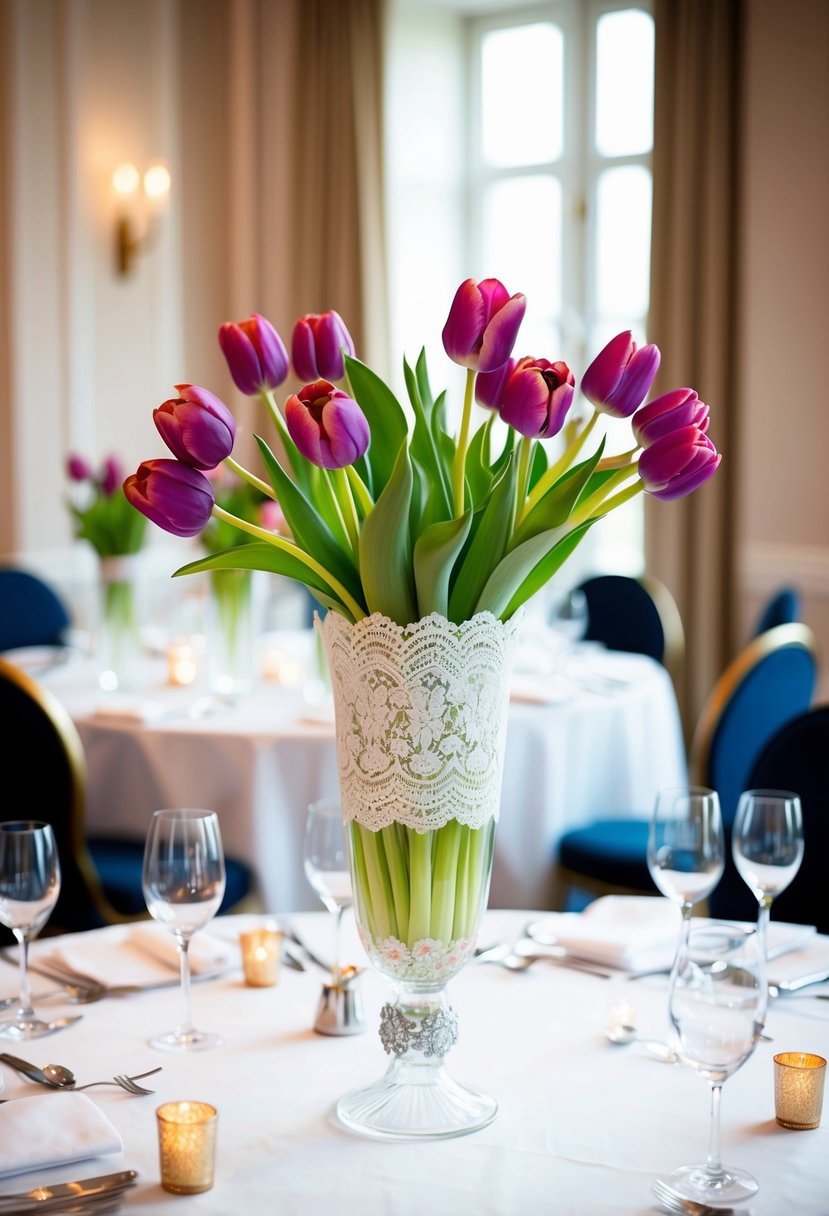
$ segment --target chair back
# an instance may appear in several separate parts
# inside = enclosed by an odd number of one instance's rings
[[[773,919],[817,926],[819,933],[829,934],[829,902],[825,899],[826,860],[829,855],[829,704],[815,706],[790,720],[770,738],[755,760],[747,779],[746,788],[789,790],[799,795],[803,813],[804,854],[800,869],[789,887],[773,901]],[[756,900],[733,866],[726,873],[709,901],[711,915],[753,920],[758,912]]]
[[[0,568],[0,652],[28,646],[65,644],[70,617],[67,607],[55,590],[34,573],[14,567]]]
[[[13,664],[0,658],[0,716],[7,780],[14,769],[22,794],[12,813],[12,802],[7,798],[5,818],[35,818],[51,823],[56,838],[61,869],[61,889],[57,904],[47,923],[46,932],[84,930],[125,919],[111,907],[101,887],[86,844],[85,827],[87,769],[83,743],[70,716],[54,695]]]
[[[815,636],[807,626],[797,623],[778,626],[750,642],[729,665],[715,685],[698,720],[691,747],[690,770],[696,783],[716,789],[720,797],[724,824],[728,839],[741,793],[745,790],[753,764],[768,740],[787,722],[810,707],[817,682],[818,658]]]
[[[799,592],[794,586],[784,585],[777,589],[766,602],[761,610],[755,625],[753,636],[755,637],[779,625],[798,622],[801,618],[801,597]]]
[[[684,656],[684,632],[676,603],[667,587],[656,578],[646,575],[636,578],[627,575],[608,574],[589,577],[579,585],[587,600],[589,620],[584,639],[601,642],[609,649],[645,654],[663,664],[676,681]]]

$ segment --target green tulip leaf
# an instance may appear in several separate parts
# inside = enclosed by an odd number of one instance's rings
[[[360,406],[368,421],[371,437],[366,456],[371,472],[371,490],[374,495],[379,496],[392,474],[402,441],[408,439],[409,427],[407,417],[392,391],[371,369],[353,357],[345,356],[345,369],[354,398]]]
[[[462,548],[471,524],[472,512],[468,511],[459,518],[434,523],[422,533],[415,544],[413,552],[413,564],[417,595],[418,614],[422,617],[434,611],[447,617],[449,583],[453,565]]]
[[[531,595],[542,586],[570,554],[593,521],[590,520],[572,529],[564,525],[536,535],[508,553],[492,571],[475,606],[475,612],[490,611],[497,617],[506,620]]]
[[[362,526],[359,544],[359,562],[365,599],[369,612],[381,612],[402,626],[416,620],[416,598],[413,580],[409,518],[414,475],[405,439],[401,445],[391,476]]]
[[[530,472],[528,489],[532,489],[546,470],[548,466],[546,449],[542,443],[536,441],[534,444]]]
[[[404,359],[404,374],[415,420],[410,449],[413,462],[417,463],[423,470],[430,488],[429,497],[434,519],[447,519],[452,515],[451,490],[448,472],[439,458],[438,449],[420,393],[420,389],[416,375]]]
[[[579,501],[590,492],[595,468],[602,456],[605,441],[603,438],[595,453],[589,458],[565,473],[551,487],[519,524],[510,543],[510,549],[515,549],[526,540],[533,536],[564,524]]]
[[[448,617],[453,621],[462,622],[474,614],[476,604],[491,572],[503,557],[513,525],[515,504],[517,469],[516,462],[509,455],[505,467],[493,482],[485,502],[480,509],[480,521],[475,524],[473,537],[462,557],[455,580],[450,593]]]
[[[465,473],[473,504],[482,502],[492,482],[493,474],[490,465],[490,453],[491,431],[497,414],[490,411],[485,422],[475,431],[467,450]]]

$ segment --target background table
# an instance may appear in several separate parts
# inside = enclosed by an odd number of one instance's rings
[[[311,705],[303,696],[303,681],[289,685],[264,682],[238,705],[209,700],[201,689],[170,688],[163,663],[151,666],[146,687],[133,696],[105,695],[96,688],[94,665],[80,659],[48,671],[42,678],[71,712],[85,745],[89,769],[88,827],[91,834],[125,833],[143,837],[153,810],[168,806],[203,806],[218,812],[226,850],[253,865],[267,910],[314,909],[320,906],[301,869],[305,809],[313,799],[338,795],[332,712],[323,705]],[[541,660],[517,662],[507,736],[502,801],[490,897],[492,907],[551,907],[554,845],[562,832],[597,815],[650,815],[657,788],[686,781],[686,765],[679,712],[670,678],[663,667],[647,657],[584,647],[540,675]],[[283,651],[301,672],[313,645],[310,631],[279,638]],[[192,716],[204,707],[207,716]]]
[[[19,1049],[23,1057],[39,1064],[61,1061],[87,1081],[164,1066],[150,1081],[155,1097],[130,1097],[113,1088],[87,1091],[123,1135],[124,1153],[0,1183],[0,1194],[35,1185],[136,1167],[140,1182],[128,1196],[125,1211],[161,1216],[193,1212],[211,1216],[278,1212],[282,1216],[423,1216],[424,1211],[449,1216],[524,1216],[529,1213],[581,1216],[639,1216],[656,1211],[649,1189],[656,1174],[706,1156],[708,1129],[708,1085],[689,1069],[662,1063],[637,1046],[609,1046],[604,1034],[612,1004],[629,1001],[644,1032],[665,1037],[667,978],[604,980],[544,963],[521,974],[474,962],[450,982],[449,995],[459,1018],[459,1040],[446,1061],[452,1075],[495,1096],[500,1110],[492,1125],[464,1138],[423,1143],[366,1139],[340,1126],[333,1108],[343,1092],[377,1079],[388,1065],[376,1030],[388,985],[371,969],[362,978],[368,1031],[352,1038],[325,1038],[311,1032],[323,973],[283,971],[276,989],[248,989],[239,972],[192,988],[195,1023],[225,1036],[224,1047],[187,1056],[148,1048],[146,1038],[178,1020],[178,993],[170,990],[89,1004],[77,1026]],[[723,1159],[753,1172],[761,1187],[751,1206],[752,1216],[826,1216],[829,1193],[829,1118],[814,1132],[786,1131],[774,1121],[772,1055],[781,1050],[806,1050],[829,1056],[829,1002],[799,996],[772,1003],[765,1028],[775,1041],[759,1043],[750,1059],[725,1084],[722,1109]],[[154,1110],[164,1100],[203,1099],[219,1108],[215,1189],[186,1201],[160,1189]],[[488,942],[515,936],[532,912],[487,912],[479,941]],[[292,918],[311,945],[330,951],[331,925],[323,912]],[[251,919],[230,917],[214,921],[207,931],[233,939]],[[33,1092],[34,1086],[5,1068],[5,1098]],[[14,992],[15,972],[4,964],[0,969],[0,996]],[[350,921],[345,922],[349,959],[363,957]],[[83,935],[89,944],[122,931],[120,927]],[[38,940],[32,953],[55,946]],[[53,998],[47,1007],[64,1010]]]

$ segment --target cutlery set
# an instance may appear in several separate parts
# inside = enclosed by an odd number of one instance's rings
[[[125,1170],[117,1173],[37,1188],[30,1191],[0,1196],[0,1216],[26,1216],[30,1213],[49,1213],[56,1216],[60,1213],[73,1216],[97,1216],[102,1213],[114,1212],[120,1209],[126,1191],[135,1184],[138,1173],[134,1170]]]
[[[36,1083],[55,1089],[71,1089],[78,1091],[102,1085],[115,1085],[134,1095],[146,1095],[155,1092],[135,1083],[162,1070],[160,1065],[143,1073],[130,1076],[123,1074],[116,1074],[112,1079],[77,1085],[74,1073],[63,1065],[48,1064],[42,1069],[35,1065],[7,1053],[0,1053],[0,1060]]]

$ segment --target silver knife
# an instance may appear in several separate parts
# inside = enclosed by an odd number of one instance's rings
[[[134,1184],[137,1177],[137,1170],[126,1170],[115,1173],[71,1182],[39,1187],[27,1192],[0,1196],[0,1212],[7,1214],[13,1210],[28,1211],[46,1211],[56,1201],[63,1202],[70,1199],[82,1200],[122,1190]]]
[[[829,970],[826,969],[806,976],[791,980],[778,982],[769,986],[770,991],[774,995],[783,995],[801,990],[806,987],[829,980]]]

